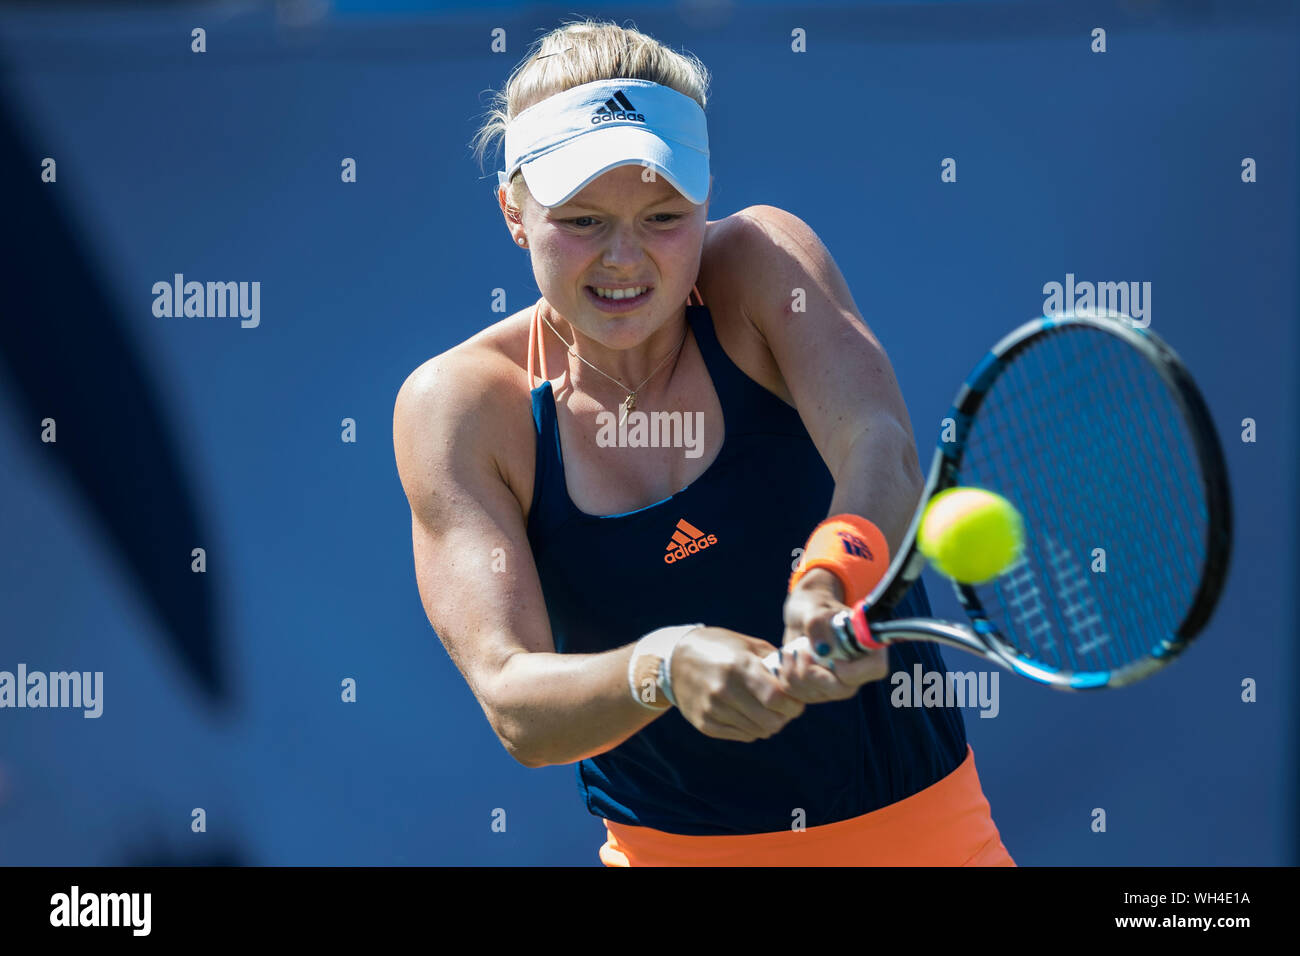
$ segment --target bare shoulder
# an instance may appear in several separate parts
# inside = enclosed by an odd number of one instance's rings
[[[827,255],[825,246],[810,225],[793,213],[774,206],[761,204],[748,207],[710,225],[709,239],[706,243],[706,253],[712,252],[719,266],[724,266],[726,272],[737,278],[746,275],[771,275],[771,270],[784,271],[782,267],[790,262],[792,256],[817,258]]]
[[[492,466],[514,491],[522,476],[514,453],[532,449],[531,413],[527,395],[525,366],[528,310],[523,310],[486,328],[465,341],[425,361],[408,375],[397,393],[394,410],[394,445],[404,484],[410,476],[428,473],[437,461],[439,468]]]
[[[427,360],[411,372],[399,390],[397,398],[397,412],[419,414],[436,411],[441,419],[451,413],[492,414],[495,408],[506,403],[497,400],[511,390],[511,371],[519,372],[515,392],[521,391],[524,377],[517,359],[512,359],[508,350],[518,337],[524,313],[518,313],[481,331],[463,342]],[[525,346],[520,344],[519,353],[523,356]]]
[[[440,381],[455,379],[458,384],[479,383],[490,386],[499,377],[508,375],[511,364],[517,371],[521,368],[518,360],[524,357],[527,329],[526,322],[530,307],[488,326],[464,341],[441,353],[430,358],[411,372],[399,391],[399,397],[422,395],[436,388]],[[519,344],[519,356],[511,356],[511,346]],[[525,376],[520,370],[519,378],[521,385]]]
[[[721,220],[709,223],[701,265],[701,277],[709,282],[713,300],[723,303],[736,303],[742,307],[747,295],[755,289],[755,277],[766,277],[768,287],[780,277],[799,275],[798,263],[829,256],[824,245],[813,229],[795,214],[771,205],[754,205],[743,209]]]
[[[700,288],[713,319],[718,339],[733,362],[753,380],[792,406],[794,401],[763,331],[755,320],[755,295],[767,295],[767,289],[783,288],[786,276],[793,282],[802,273],[796,266],[796,260],[827,255],[816,233],[800,217],[772,205],[754,205],[709,224],[701,263]],[[766,278],[759,290],[755,277]]]

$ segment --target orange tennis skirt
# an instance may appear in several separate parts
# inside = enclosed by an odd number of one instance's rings
[[[977,775],[972,748],[968,745],[966,758],[952,773],[910,797],[855,818],[805,829],[736,835],[681,835],[604,820],[608,837],[598,854],[606,866],[1016,866],[1001,840]]]

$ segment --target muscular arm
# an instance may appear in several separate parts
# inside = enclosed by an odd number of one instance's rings
[[[828,515],[850,513],[865,516],[880,528],[889,544],[891,559],[899,550],[924,488],[924,477],[916,461],[915,442],[905,417],[902,421],[887,415],[870,417],[851,441],[837,468],[833,469],[836,485]]]
[[[507,751],[524,766],[535,767],[573,762],[611,749],[659,716],[632,699],[626,682],[631,645],[598,654],[556,654],[539,581],[528,543],[522,511],[487,446],[503,434],[499,397],[507,389],[495,388],[483,363],[452,352],[418,368],[401,387],[394,410],[394,447],[399,474],[411,507],[414,561],[418,588],[427,616]]]
[[[924,487],[907,410],[887,355],[858,312],[843,276],[824,245],[807,225],[791,214],[767,205],[738,212],[729,254],[745,257],[749,277],[740,300],[751,327],[765,342],[789,396],[836,482],[828,514],[851,513],[863,516],[881,528],[892,556],[897,554]],[[864,684],[887,676],[890,655],[880,650],[837,665],[834,672],[811,663],[806,656],[793,660],[783,672],[793,695],[808,703],[847,699]],[[845,595],[837,575],[818,567],[804,576],[784,604],[785,644],[807,635],[814,643],[831,641],[830,618],[844,606]]]
[[[835,490],[828,514],[853,513],[868,518],[883,531],[893,556],[899,549],[924,486],[909,417],[888,357],[860,314],[843,277],[826,247],[802,220],[773,206],[754,206],[738,214],[731,248],[750,262],[742,302],[747,318],[766,342],[808,431],[835,479]],[[794,311],[795,289],[803,289],[804,311]],[[817,577],[833,580],[833,576],[823,572]]]

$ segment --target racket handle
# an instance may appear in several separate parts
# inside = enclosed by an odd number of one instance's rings
[[[831,656],[822,656],[817,654],[809,638],[805,635],[802,635],[778,651],[774,651],[765,657],[763,663],[773,674],[778,673],[784,656],[789,656],[796,652],[800,654],[805,654],[815,661],[823,666],[829,666],[832,660]]]
[[[850,608],[838,613],[832,618],[831,627],[838,641],[850,656],[859,656],[870,650],[882,649],[887,645],[873,636],[866,614],[867,605],[865,599],[856,603]]]
[[[850,659],[861,656],[870,649],[878,649],[886,646],[873,637],[865,613],[865,602],[860,601],[851,608],[843,610],[833,616],[830,623],[836,646],[832,646],[827,655],[819,655],[807,636],[803,635],[784,647],[780,652],[773,652],[766,657],[763,663],[774,674],[779,672],[783,656],[794,652],[805,653],[812,659],[823,666],[828,666],[835,659]]]

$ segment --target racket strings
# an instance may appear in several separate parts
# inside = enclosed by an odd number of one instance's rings
[[[996,400],[986,405],[987,423],[1003,441],[989,453],[1000,456],[1007,469],[1032,483],[1021,497],[1027,527],[1039,530],[1027,539],[1025,562],[1010,575],[1005,588],[997,591],[1004,619],[1019,622],[1019,628],[1006,628],[1021,653],[1033,659],[1045,660],[1057,669],[1079,670],[1078,656],[1070,644],[1060,642],[1058,635],[1068,633],[1075,613],[1084,613],[1081,624],[1092,625],[1089,603],[1077,594],[1077,582],[1062,595],[1068,603],[1055,599],[1051,570],[1061,575],[1064,546],[1049,533],[1052,526],[1052,482],[1060,482],[1059,449],[1063,446],[1037,423],[1011,414],[1012,403]],[[1078,421],[1090,408],[1080,404],[1082,392],[1071,380],[1069,371],[1043,365],[1032,379],[1028,362],[1013,364],[998,382],[1001,400],[1017,395],[1047,398],[1058,390],[1063,400],[1058,408],[1065,421]],[[1092,487],[1105,477],[1079,472],[1074,477]],[[1087,449],[1087,461],[1097,461],[1097,447]]]
[[[1154,470],[1161,488],[1167,483],[1167,472],[1172,464],[1174,473],[1196,477],[1197,472],[1188,460],[1186,451],[1191,439],[1175,401],[1160,377],[1139,357],[1125,349],[1124,353],[1141,373],[1131,380],[1141,391],[1131,397],[1126,409],[1140,415],[1141,434],[1149,444],[1151,469],[1142,469],[1144,474]],[[1194,549],[1180,548],[1165,555],[1165,560],[1156,563],[1161,586],[1143,589],[1143,597],[1163,603],[1163,612],[1167,619],[1180,614],[1187,606],[1175,607],[1173,602],[1180,581],[1199,579],[1199,567],[1192,556]],[[1199,494],[1195,497],[1202,502],[1199,522],[1190,509],[1188,496],[1179,494],[1168,497],[1158,493],[1154,500],[1160,506],[1181,507],[1180,513],[1156,514],[1146,507],[1135,511],[1146,541],[1159,542],[1164,540],[1164,529],[1170,527],[1198,527],[1198,534],[1205,523],[1203,501]],[[1072,355],[1081,365],[1089,357],[1079,352],[1079,343],[1087,336],[1071,335],[1064,338],[1063,343],[1072,349]],[[1087,435],[1101,435],[1109,424],[1099,417],[1082,430]],[[1126,489],[1113,484],[1107,494],[1122,494]],[[1166,470],[1165,474],[1159,474],[1162,465]]]
[[[1123,410],[1137,414],[1137,434],[1144,439],[1142,449],[1150,453],[1140,463],[1139,474],[1148,475],[1154,487],[1149,490],[1156,506],[1131,509],[1143,541],[1157,545],[1166,542],[1169,528],[1192,529],[1202,541],[1206,522],[1204,502],[1198,490],[1193,496],[1176,492],[1190,490],[1192,486],[1174,487],[1175,494],[1164,494],[1171,473],[1199,481],[1199,475],[1186,456],[1191,437],[1172,393],[1147,362],[1115,340],[1134,372],[1129,381],[1135,387]],[[1186,544],[1167,551],[1155,561],[1148,585],[1138,591],[1149,621],[1178,621],[1191,599],[1191,591],[1200,576],[1200,565],[1194,556],[1204,549]],[[1093,331],[1091,336],[1070,335],[1062,340],[1077,361],[1085,362],[1089,356],[1079,352],[1081,340],[1103,334]],[[1101,434],[1110,424],[1101,418],[1084,429],[1085,434]],[[1154,650],[1149,641],[1131,649],[1134,655],[1145,655]],[[1107,494],[1124,494],[1127,489],[1112,485]]]
[[[1076,378],[1071,384],[1071,392],[1087,399],[1071,418],[1075,426],[1074,433],[1080,439],[1074,453],[1085,462],[1116,462],[1141,475],[1152,471],[1146,463],[1135,459],[1135,454],[1150,448],[1149,442],[1140,442],[1133,450],[1115,446],[1114,437],[1134,433],[1134,429],[1126,428],[1110,431],[1105,424],[1123,422],[1122,416],[1112,403],[1103,406],[1094,392]],[[1095,497],[1100,484],[1106,484],[1105,496],[1109,501],[1128,502],[1132,497],[1132,490],[1115,485],[1113,480],[1118,470],[1105,467],[1091,476],[1091,492]],[[1152,511],[1148,509],[1129,509],[1122,514],[1129,531],[1146,540],[1157,540],[1151,521]],[[1154,617],[1158,610],[1151,600],[1170,597],[1169,581],[1161,574],[1161,580],[1151,580],[1153,587],[1144,589],[1136,598],[1148,617]],[[1101,644],[1102,648],[1113,648],[1108,657],[1112,663],[1133,656],[1138,648],[1127,640],[1131,630],[1121,628],[1117,645]],[[1123,411],[1145,410],[1153,405],[1148,394],[1130,394]],[[1076,372],[1087,372],[1088,368],[1076,348],[1070,350],[1070,358],[1074,360]],[[1060,551],[1048,551],[1048,562],[1060,563]],[[1066,346],[1078,345],[1078,335],[1062,339]],[[1112,398],[1122,393],[1110,388],[1105,394]],[[1079,661],[1071,661],[1071,668],[1078,669]],[[1091,373],[1095,377],[1102,369],[1092,368]],[[1057,545],[1049,538],[1049,549]],[[1070,607],[1063,600],[1062,607]]]
[[[972,420],[960,469],[962,483],[987,488],[1009,497],[1026,521],[1026,548],[1021,562],[994,581],[974,590],[985,612],[1006,640],[1028,658],[1057,670],[1078,672],[1114,670],[1155,652],[1172,636],[1191,602],[1205,558],[1207,514],[1199,473],[1189,456],[1190,434],[1174,394],[1146,359],[1124,341],[1101,330],[1068,325],[1038,337],[1006,363]],[[1105,571],[1093,554],[1097,547],[1105,551]]]
[[[1122,506],[1133,502],[1154,485],[1153,465],[1142,453],[1159,447],[1152,439],[1164,437],[1168,428],[1136,425],[1124,421],[1124,412],[1147,412],[1161,401],[1161,395],[1149,388],[1158,379],[1149,373],[1135,381],[1131,375],[1122,378],[1129,387],[1128,393],[1110,388],[1102,396],[1113,400],[1107,404],[1099,401],[1095,392],[1077,379],[1069,385],[1087,401],[1072,416],[1084,462],[1112,464],[1091,475],[1093,498],[1101,498],[1100,505],[1116,501]],[[1161,541],[1157,526],[1170,523],[1167,518],[1157,518],[1156,508],[1168,501],[1179,501],[1179,495],[1154,498],[1141,507],[1122,508],[1116,512],[1128,534],[1147,542]],[[1162,599],[1166,602],[1165,614],[1173,613],[1167,604],[1175,590],[1170,575],[1161,573],[1170,567],[1166,562],[1154,563],[1149,587],[1144,587],[1125,604],[1136,603],[1148,618],[1154,618],[1160,610],[1154,605]],[[1138,490],[1110,482],[1103,497],[1096,494],[1097,486],[1120,473],[1120,465],[1133,483],[1132,475],[1137,475]],[[1078,350],[1079,335],[1069,335],[1062,340],[1066,346],[1075,345],[1069,352],[1078,372],[1088,368]],[[1125,639],[1134,633],[1131,628],[1120,628],[1123,657],[1143,650]],[[1126,448],[1122,444],[1126,437],[1143,439]],[[1170,460],[1166,450],[1162,459],[1157,452],[1157,460]],[[1094,368],[1090,370],[1095,377],[1102,370]],[[1135,384],[1147,386],[1138,390],[1130,387]],[[1145,368],[1140,362],[1136,367],[1145,372]],[[1112,380],[1118,378],[1106,369]]]

